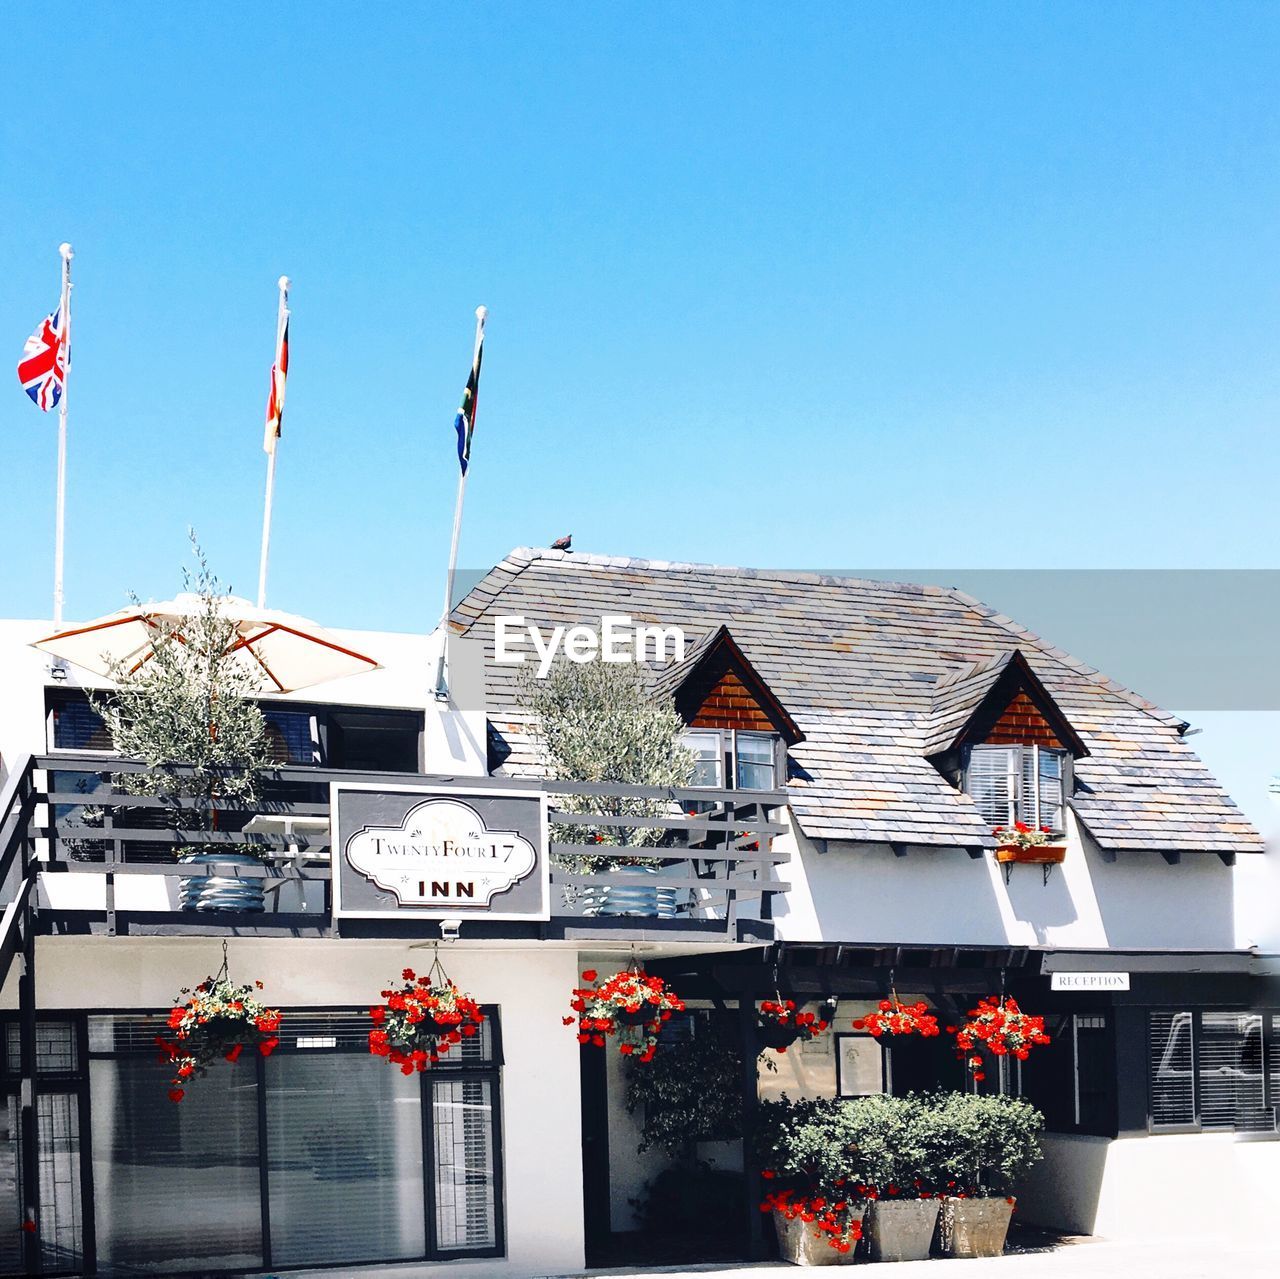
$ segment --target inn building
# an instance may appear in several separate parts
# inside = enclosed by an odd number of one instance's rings
[[[0,877],[3,883],[4,1121],[0,1126],[0,1273],[104,1276],[284,1273],[551,1274],[648,1254],[635,1203],[670,1161],[639,1146],[619,1055],[580,1044],[563,1022],[580,972],[637,962],[665,978],[689,1006],[663,1034],[700,1035],[714,1018],[757,1060],[756,1004],[779,994],[830,1011],[832,1030],[738,1079],[748,1119],[759,1098],[967,1086],[947,1038],[877,1042],[852,1023],[892,989],[954,1022],[982,996],[1006,993],[1046,1020],[1052,1043],[980,1084],[1030,1098],[1047,1116],[1046,1157],[1020,1195],[1021,1219],[1053,1229],[1126,1238],[1186,1234],[1208,1215],[1262,1230],[1280,1207],[1280,981],[1276,938],[1241,936],[1236,901],[1266,854],[1261,838],[1191,749],[1186,723],[976,600],[950,588],[517,549],[458,603],[449,626],[447,680],[437,697],[436,659],[446,636],[342,633],[382,668],[263,701],[276,759],[257,810],[229,815],[205,841],[267,854],[261,862],[204,871],[232,884],[225,910],[186,910],[174,845],[190,839],[162,804],[111,790],[121,762],[86,693],[101,682],[30,647],[48,622],[0,622]],[[651,696],[672,699],[697,764],[690,785],[673,792],[652,870],[566,871],[551,830],[592,820],[590,802],[620,789],[549,776],[517,694],[520,666],[495,659],[500,625],[599,629],[606,615],[683,633],[684,655],[645,666]],[[213,1069],[173,1106],[153,1042],[177,994],[219,967],[225,942],[228,970],[284,1013],[275,1052]],[[368,1052],[369,1007],[406,966],[424,970],[434,958],[485,1010],[484,1030],[430,1070],[407,1077]],[[743,1141],[729,1136],[698,1151],[739,1188],[726,1256],[763,1256],[759,1171]],[[992,829],[1018,821],[1048,829],[1058,862],[1002,862]]]

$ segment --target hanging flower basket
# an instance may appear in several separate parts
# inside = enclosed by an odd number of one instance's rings
[[[385,1058],[407,1075],[422,1071],[438,1061],[466,1038],[474,1036],[484,1022],[484,1014],[476,1001],[460,991],[444,972],[436,955],[427,974],[420,977],[410,967],[403,970],[401,987],[381,991],[385,1003],[371,1007],[368,1012],[373,1025],[368,1038],[370,1054]]]
[[[891,999],[881,1000],[876,1010],[852,1021],[853,1029],[866,1032],[877,1038],[884,1034],[895,1035],[919,1034],[923,1037],[933,1037],[941,1034],[936,1016],[928,1012],[928,1004],[923,1002],[907,1005],[900,1003],[895,994]]]
[[[268,1008],[255,993],[263,988],[261,980],[249,985],[238,985],[229,978],[225,942],[222,968],[216,976],[208,977],[193,989],[183,988],[169,1014],[166,1033],[155,1037],[161,1060],[173,1069],[168,1096],[171,1102],[180,1103],[192,1080],[207,1073],[208,1067],[220,1057],[235,1064],[247,1046],[266,1058],[279,1043],[280,1011]]]
[[[565,1025],[578,1024],[578,1043],[603,1047],[610,1036],[618,1035],[620,1053],[643,1062],[652,1060],[661,1028],[673,1012],[684,1011],[685,1004],[659,977],[647,975],[639,966],[629,966],[603,981],[598,981],[597,970],[589,969],[581,973],[584,986],[574,990],[570,1006],[576,1015],[562,1018]]]
[[[796,1001],[779,999],[761,1001],[758,1010],[757,1035],[764,1047],[783,1053],[795,1042],[809,1042],[827,1029],[829,1023],[813,1013],[797,1011]]]
[[[985,1080],[985,1060],[981,1054],[984,1050],[997,1058],[1012,1056],[1019,1060],[1027,1060],[1032,1047],[1049,1044],[1051,1038],[1045,1031],[1043,1017],[1027,1015],[1012,997],[989,997],[979,1001],[978,1005],[969,1011],[968,1020],[958,1027],[950,1026],[947,1031],[956,1037],[956,1056],[965,1062],[974,1081]]]

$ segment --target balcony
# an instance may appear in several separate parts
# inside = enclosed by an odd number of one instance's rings
[[[16,768],[0,797],[0,882],[9,919],[31,896],[40,932],[117,935],[438,936],[438,920],[406,912],[377,920],[352,918],[333,911],[330,786],[335,782],[370,787],[449,786],[548,794],[551,920],[498,922],[479,911],[465,919],[463,936],[556,939],[679,937],[689,940],[766,940],[773,937],[771,899],[790,888],[775,871],[790,855],[773,850],[773,837],[788,829],[776,819],[786,792],[633,787],[620,785],[333,770],[303,766],[281,767],[265,775],[261,800],[252,808],[230,803],[199,811],[193,802],[118,792],[111,774],[147,772],[146,766],[90,753],[29,757]],[[182,881],[201,876],[262,883],[266,903],[263,911],[190,911],[178,904]],[[650,831],[646,846],[610,847],[611,832]],[[174,854],[187,844],[210,855],[211,861],[179,865]],[[641,872],[610,863],[617,854],[650,869]],[[216,861],[224,847],[229,857],[251,853],[258,861]],[[573,868],[572,860],[585,855],[602,864]]]

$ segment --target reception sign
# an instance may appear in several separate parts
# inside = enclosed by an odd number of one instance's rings
[[[482,918],[492,920],[545,920],[549,918],[546,795],[536,791],[458,786],[432,787],[334,783],[331,788],[334,914],[352,917]]]

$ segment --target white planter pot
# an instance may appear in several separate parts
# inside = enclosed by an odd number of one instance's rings
[[[813,1223],[804,1222],[799,1216],[789,1219],[781,1212],[775,1210],[772,1214],[782,1259],[791,1264],[805,1266],[820,1266],[850,1264],[854,1261],[857,1249],[853,1247],[847,1253],[843,1253],[830,1246],[825,1235],[819,1235]],[[851,1220],[862,1220],[856,1214]]]
[[[918,1200],[879,1200],[873,1202],[866,1218],[865,1229],[871,1259],[875,1261],[907,1261],[928,1259],[939,1210],[938,1199]]]
[[[1002,1255],[1014,1205],[1004,1197],[957,1198],[949,1196],[943,1199],[938,1226],[938,1236],[942,1251],[950,1256],[966,1258],[993,1257]]]

